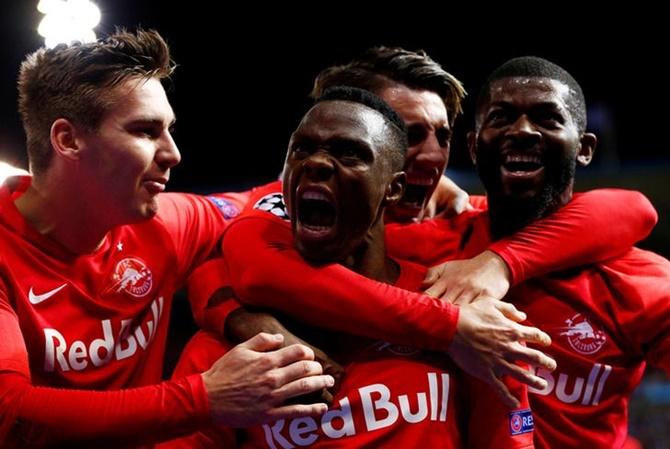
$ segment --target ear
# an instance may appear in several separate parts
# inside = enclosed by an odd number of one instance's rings
[[[473,163],[476,167],[476,149],[477,135],[475,131],[471,131],[469,132],[468,132],[466,137],[467,139],[467,143],[470,156]]]
[[[66,118],[59,118],[53,122],[50,132],[50,140],[52,147],[57,155],[70,160],[79,160],[83,142],[81,138],[83,131]]]
[[[587,166],[591,162],[595,149],[597,142],[597,138],[595,134],[591,133],[584,133],[580,140],[580,147],[577,154],[577,162],[582,166]]]
[[[384,199],[384,205],[386,206],[391,205],[397,203],[401,199],[404,194],[406,185],[406,173],[402,171],[393,174],[386,188]]]

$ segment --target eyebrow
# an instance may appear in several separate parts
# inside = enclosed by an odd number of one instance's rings
[[[140,125],[159,126],[163,127],[164,121],[157,118],[141,117],[131,121],[129,124],[132,125]],[[168,128],[173,127],[176,122],[176,116],[173,116],[173,118],[168,125]]]

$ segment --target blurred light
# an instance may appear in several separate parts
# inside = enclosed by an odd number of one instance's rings
[[[0,161],[0,184],[1,186],[8,177],[17,176],[25,176],[29,175],[29,172],[19,168],[13,166],[5,162]]]
[[[62,43],[69,44],[76,41],[89,42],[97,39],[93,29],[100,22],[101,14],[99,8],[93,3],[88,0],[40,0],[37,9],[45,15],[38,27],[38,33],[45,38],[45,45],[50,48]]]

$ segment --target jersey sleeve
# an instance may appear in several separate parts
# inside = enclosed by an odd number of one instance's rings
[[[507,264],[510,270],[512,285],[550,272],[597,262],[625,253],[633,244],[647,237],[657,222],[657,213],[647,198],[639,192],[619,189],[600,189],[575,195],[572,201],[549,216],[531,223],[519,232],[493,243],[489,249],[497,253]]]
[[[190,302],[195,321],[201,329],[205,329],[219,336],[224,336],[224,329],[225,321],[230,313],[241,306],[234,297],[230,283],[225,261],[220,257],[207,261],[192,273],[187,282],[187,295]]]
[[[625,334],[634,350],[649,363],[664,370],[670,377],[670,261],[651,252],[633,248],[625,255],[602,263],[598,267],[611,291],[617,294],[616,300],[623,305],[617,309],[616,323],[625,330]]]
[[[0,343],[0,373],[5,372],[12,372],[20,374],[26,377],[30,377],[28,355],[25,343],[20,328],[18,318],[9,302],[1,280],[0,282]]]
[[[186,345],[173,374],[173,378],[180,378],[205,371],[210,368],[212,364],[233,347],[224,340],[210,333],[200,331]],[[156,449],[219,449],[226,448],[231,449],[237,447],[235,430],[232,428],[212,425],[191,434],[156,445]]]
[[[446,350],[456,330],[458,308],[434,298],[370,280],[336,264],[317,266],[308,265],[293,247],[290,226],[266,212],[256,211],[232,223],[224,234],[223,249],[231,283],[236,296],[244,304],[273,308],[315,326],[427,349]]]
[[[30,447],[39,447],[57,442],[83,442],[97,440],[120,444],[153,442],[189,433],[210,423],[208,402],[200,374],[196,374],[182,379],[145,387],[113,391],[89,391],[32,386],[28,378],[22,375],[4,372],[0,374],[0,440],[10,447],[18,440]]]
[[[127,442],[156,441],[165,438],[166,433],[176,435],[187,433],[209,423],[209,404],[200,375],[157,385],[132,389],[104,392],[41,387],[32,385],[27,352],[17,317],[7,300],[4,289],[0,289],[0,392],[0,441],[11,447],[18,441],[27,442],[29,447],[38,447],[54,441],[84,441],[96,438],[107,438],[111,441]]]
[[[189,270],[201,263],[218,249],[218,243],[227,223],[225,217],[210,200],[196,195],[176,193],[169,193],[160,196],[159,217],[171,238],[178,268],[177,275],[182,280]]]

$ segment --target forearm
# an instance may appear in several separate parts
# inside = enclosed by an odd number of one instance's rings
[[[113,391],[89,391],[32,386],[24,376],[6,373],[0,375],[1,409],[11,411],[11,415],[3,413],[0,440],[7,441],[9,437],[32,438],[30,445],[39,447],[43,442],[64,441],[84,441],[97,439],[122,443],[140,443],[153,442],[190,433],[209,423],[209,411],[207,399],[200,374],[181,379],[145,387]]]
[[[281,247],[272,242],[254,242],[246,235],[262,236],[267,234],[267,220],[247,220],[252,227],[246,231],[240,228],[241,220],[230,227],[224,238],[224,245],[227,265],[233,290],[241,303],[279,310],[294,318],[318,326],[347,333],[430,349],[443,350],[447,348],[456,330],[459,309],[434,298],[400,289],[365,278],[337,264],[315,267],[307,264],[290,245],[290,229],[286,229],[289,244]]]
[[[504,259],[510,270],[512,285],[551,272],[605,260],[623,253],[634,244],[647,236],[657,221],[657,215],[651,203],[639,192],[616,189],[600,189],[576,195],[572,201],[552,214],[527,226],[522,230],[491,245],[490,249]]]

